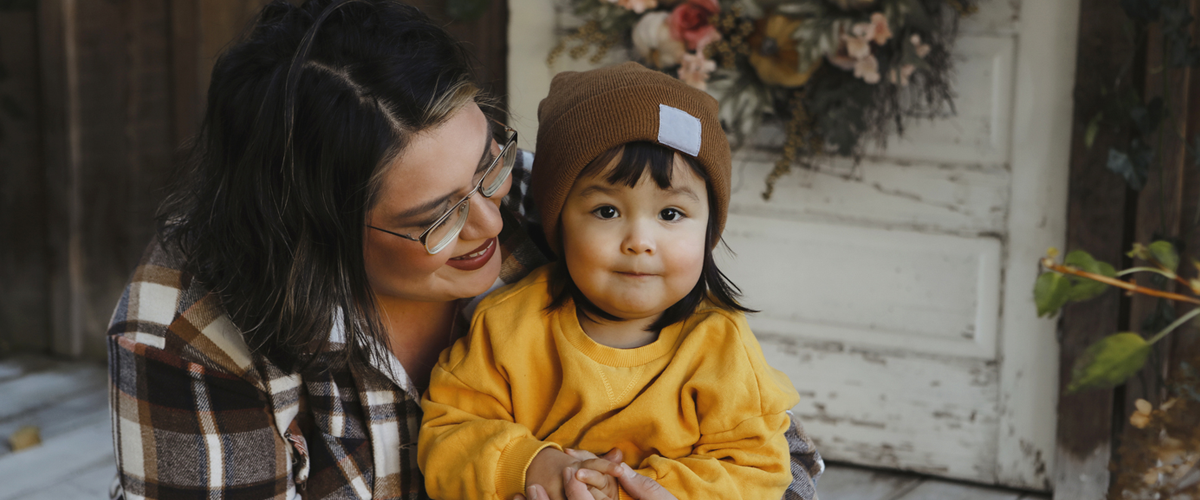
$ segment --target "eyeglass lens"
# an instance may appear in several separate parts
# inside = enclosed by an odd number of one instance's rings
[[[468,219],[470,202],[468,201],[463,203],[447,218],[440,224],[432,229],[426,237],[426,247],[428,252],[432,254],[438,253],[456,238]],[[480,183],[481,187],[480,192],[486,197],[491,197],[502,187],[513,167],[517,150],[510,140],[497,162],[486,174]]]

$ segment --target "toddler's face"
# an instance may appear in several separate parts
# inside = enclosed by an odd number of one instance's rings
[[[595,174],[577,179],[566,199],[561,216],[564,259],[572,279],[586,298],[606,312],[628,321],[655,317],[688,294],[699,280],[703,265],[706,229],[709,213],[706,185],[676,153],[670,188],[659,189],[647,169],[635,187],[609,184],[606,179],[610,165]]]

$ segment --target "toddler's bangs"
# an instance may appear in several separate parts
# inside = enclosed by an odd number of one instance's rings
[[[634,188],[648,169],[652,179],[660,189],[670,189],[676,150],[651,142],[639,141],[625,144],[609,149],[587,164],[578,177],[597,175],[607,172],[604,181],[615,186],[623,185]],[[706,188],[709,183],[709,178],[692,157],[679,153],[689,168],[705,182]]]

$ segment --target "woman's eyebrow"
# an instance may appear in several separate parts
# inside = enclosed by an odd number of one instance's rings
[[[461,191],[457,190],[423,204],[400,212],[393,216],[393,220],[398,223],[433,210],[453,199],[456,194]],[[488,131],[485,137],[484,148],[475,172],[477,173],[485,169],[491,163],[487,162],[490,150],[490,146],[492,141],[491,124],[489,120]]]
[[[451,193],[423,204],[403,211],[395,214],[392,218],[395,223],[400,223],[406,220],[431,211],[449,202],[455,193]]]

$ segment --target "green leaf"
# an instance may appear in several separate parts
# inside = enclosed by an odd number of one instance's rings
[[[1073,366],[1072,379],[1066,391],[1073,393],[1085,390],[1114,387],[1126,381],[1143,367],[1151,347],[1140,335],[1130,332],[1124,332],[1109,336],[1088,347]]]
[[[1111,278],[1117,276],[1114,267],[1106,262],[1098,261],[1085,251],[1076,250],[1069,253],[1064,260],[1064,264],[1089,273],[1101,275]],[[1082,277],[1071,276],[1069,280],[1071,285],[1067,298],[1072,302],[1077,302],[1087,300],[1095,297],[1106,291],[1109,285]]]
[[[1064,306],[1070,298],[1071,284],[1067,277],[1056,272],[1043,272],[1038,278],[1035,284],[1034,297],[1039,317],[1052,315]]]
[[[1097,112],[1088,124],[1085,135],[1085,147],[1090,149],[1094,143],[1097,134],[1100,128],[1100,123],[1103,117],[1103,112]]]
[[[1179,262],[1179,256],[1174,247],[1170,242],[1160,240],[1152,243],[1147,247],[1153,262],[1173,272],[1177,270]]]

